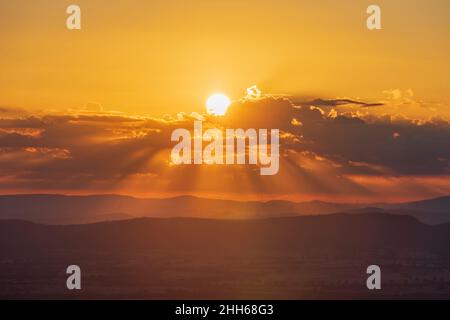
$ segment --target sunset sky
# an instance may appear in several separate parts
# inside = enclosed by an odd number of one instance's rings
[[[340,1],[197,0],[193,1],[95,0],[59,1],[51,0],[0,0],[0,193],[120,193],[141,196],[167,196],[181,194],[247,199],[283,198],[296,200],[365,201],[402,201],[450,194],[450,85],[449,60],[450,2],[445,0],[415,0],[375,1],[382,9],[382,30],[370,31],[366,28],[366,7],[373,2],[357,0]],[[208,126],[232,127],[279,128],[282,134],[280,173],[273,177],[260,177],[252,167],[172,167],[169,162],[171,130],[180,127],[191,128],[194,119],[205,112],[205,100],[214,92],[223,92],[233,101],[228,115],[218,119],[204,115]],[[82,9],[82,31],[66,30],[66,8],[74,2]],[[253,84],[265,94],[258,100],[241,100]]]

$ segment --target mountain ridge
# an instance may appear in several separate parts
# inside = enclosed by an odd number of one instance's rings
[[[121,298],[158,299],[205,299],[258,298],[265,299],[346,298],[375,298],[366,288],[367,266],[374,264],[381,266],[383,273],[383,292],[378,298],[421,298],[425,297],[450,298],[450,276],[448,272],[450,257],[450,223],[434,226],[427,225],[410,216],[374,212],[358,214],[342,213],[322,215],[242,220],[226,220],[191,218],[143,218],[76,225],[46,225],[20,220],[0,220],[0,298],[34,298],[73,299],[73,293],[65,289],[67,265],[77,264],[83,269],[83,290],[77,294],[89,299]]]
[[[285,200],[253,201],[243,201],[203,198],[187,195],[168,198],[138,198],[130,196],[109,194],[93,195],[16,194],[18,195],[0,195],[0,219],[22,219],[47,224],[72,224],[89,223],[110,220],[121,220],[136,217],[189,217],[219,219],[242,219],[265,218],[285,216],[320,215],[341,212],[357,212],[380,211],[390,213],[411,215],[428,224],[438,224],[450,221],[450,196],[396,204],[333,203],[320,201],[294,202]]]

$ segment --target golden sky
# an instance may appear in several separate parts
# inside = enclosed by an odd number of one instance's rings
[[[360,97],[371,100],[383,99],[385,90],[412,89],[417,99],[448,104],[450,75],[447,71],[450,46],[448,39],[450,3],[444,0],[377,1],[382,10],[382,31],[369,31],[365,26],[367,1],[315,1],[221,0],[169,1],[81,0],[75,1],[82,8],[82,31],[68,31],[65,26],[66,10],[71,1],[39,0],[0,0],[0,105],[8,107],[58,110],[83,107],[90,102],[95,102],[110,110],[157,115],[182,111],[203,111],[205,98],[214,91],[224,92],[234,99],[239,99],[250,85],[256,84],[265,92],[302,96],[318,95],[332,97]]]
[[[366,1],[232,0],[159,1],[129,0],[78,0],[82,13],[82,31],[66,30],[66,7],[73,2],[49,0],[0,1],[0,193],[119,193],[143,196],[184,194],[249,199],[273,199],[349,201],[402,201],[450,194],[450,87],[449,58],[450,2],[442,0],[377,1],[382,10],[382,30],[370,31],[366,28]],[[175,167],[170,165],[171,133],[175,128],[190,128],[200,113],[205,117],[205,125],[223,128],[278,128],[281,132],[280,174],[263,178],[251,167],[220,168],[215,166]],[[206,98],[216,92],[223,92],[233,100],[229,114],[219,119],[204,115]],[[251,85],[257,85],[265,95],[251,101],[241,100]]]

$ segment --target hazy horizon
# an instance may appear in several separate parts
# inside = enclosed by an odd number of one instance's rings
[[[340,204],[365,204],[369,205],[374,204],[396,204],[426,201],[446,198],[450,198],[450,194],[436,197],[419,198],[406,201],[380,202],[366,202],[360,201],[356,202],[334,201],[328,201],[319,199],[315,199],[304,201],[297,201],[294,199],[289,199],[281,197],[277,198],[262,199],[257,197],[242,199],[237,197],[237,198],[206,196],[191,194],[184,194],[161,196],[142,196],[123,193],[88,193],[90,194],[82,193],[47,193],[0,193],[0,197],[15,196],[52,196],[75,197],[94,197],[109,196],[126,197],[143,200],[167,200],[187,197],[208,200],[228,201],[239,202],[259,202],[263,203],[280,201],[284,201],[296,203],[321,202]]]

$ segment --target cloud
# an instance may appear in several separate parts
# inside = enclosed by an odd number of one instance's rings
[[[36,115],[0,118],[0,189],[39,192],[43,190],[86,192],[159,193],[198,193],[277,196],[290,194],[323,199],[332,198],[389,196],[381,184],[369,183],[371,177],[382,179],[384,184],[401,178],[403,188],[409,178],[413,183],[407,187],[410,195],[415,183],[422,194],[450,194],[450,187],[443,187],[442,179],[450,181],[450,127],[447,121],[419,121],[393,115],[359,115],[357,110],[326,112],[324,106],[338,106],[349,103],[364,106],[368,104],[351,100],[312,100],[323,103],[299,104],[286,97],[267,96],[258,99],[238,101],[232,104],[225,118],[198,114],[167,116],[163,118],[140,117],[102,111],[59,114]],[[192,128],[194,119],[204,118],[204,127],[241,128],[276,128],[281,130],[281,149],[280,173],[273,177],[260,177],[257,168],[250,166],[170,166],[170,151],[173,145],[169,137],[175,128]],[[426,185],[418,186],[424,180]]]
[[[318,98],[316,99],[305,101],[297,101],[294,103],[298,105],[313,106],[332,107],[350,105],[357,105],[363,107],[376,107],[385,105],[382,103],[368,103],[354,100],[350,99],[322,99]]]
[[[285,146],[297,151],[309,151],[340,164],[345,172],[354,173],[402,175],[450,174],[448,162],[450,158],[450,127],[448,122],[419,122],[402,118],[398,119],[387,117],[370,117],[366,119],[350,115],[335,115],[331,117],[318,107],[297,106],[285,98],[281,99],[270,98],[253,103],[242,103],[232,106],[229,117],[230,121],[226,125],[237,125],[245,127],[268,128],[279,128],[289,134]],[[351,163],[364,163],[369,164],[355,166]],[[382,167],[384,172],[380,172]]]

